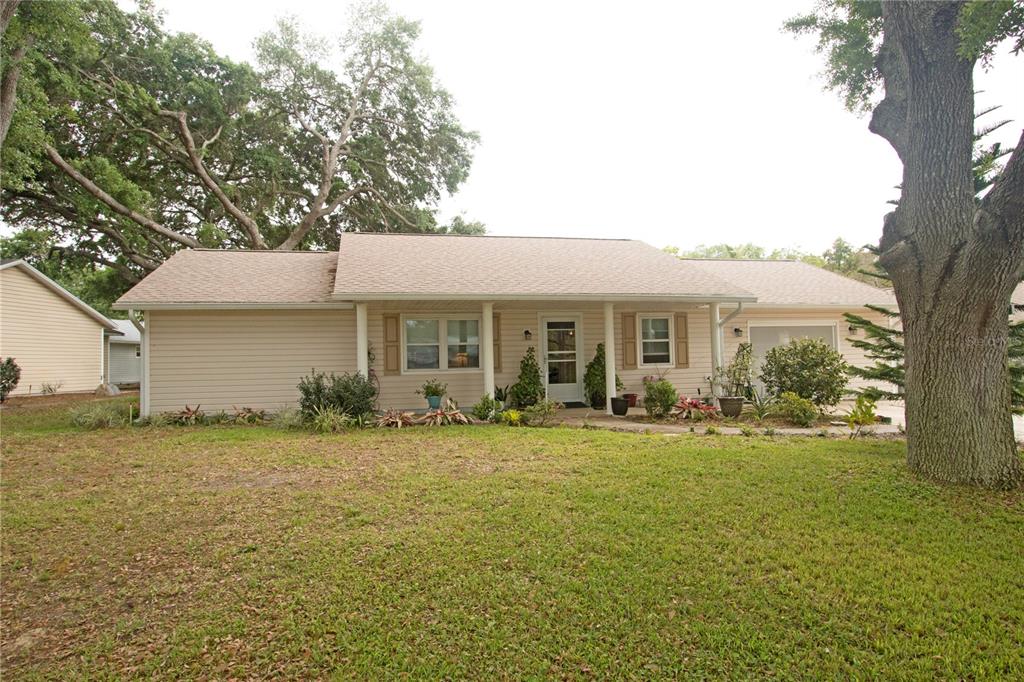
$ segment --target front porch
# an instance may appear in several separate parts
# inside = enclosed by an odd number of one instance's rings
[[[424,381],[435,378],[448,385],[449,396],[464,407],[517,382],[522,358],[532,346],[536,354],[547,397],[565,403],[590,403],[584,384],[585,369],[602,347],[605,366],[615,370],[605,372],[604,413],[611,415],[611,398],[624,393],[643,394],[643,378],[653,376],[668,378],[682,395],[707,396],[712,367],[722,365],[722,328],[743,306],[731,303],[731,315],[721,317],[722,302],[674,298],[625,300],[563,299],[548,297],[533,300],[382,300],[354,301],[355,370],[379,378],[381,408],[412,409],[424,403],[415,393]],[[616,386],[617,375],[623,388]]]

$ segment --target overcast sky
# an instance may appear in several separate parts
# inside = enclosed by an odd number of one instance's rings
[[[422,22],[421,50],[455,99],[462,123],[481,135],[470,177],[459,193],[441,204],[442,215],[483,221],[491,234],[639,238],[656,246],[754,242],[770,248],[793,247],[819,252],[840,235],[856,245],[878,241],[887,199],[896,198],[901,166],[886,142],[867,131],[867,120],[846,112],[836,94],[823,92],[818,76],[822,63],[810,39],[797,40],[779,30],[784,19],[813,7],[813,1],[677,3],[509,2],[394,0],[390,4],[398,13]],[[296,15],[310,31],[325,35],[343,33],[350,3],[333,0],[258,1],[157,0],[169,29],[197,33],[233,59],[252,61],[252,41],[285,13]],[[993,71],[977,75],[978,105],[1002,104],[1001,116],[1015,121],[991,139],[1014,144],[1024,121],[1024,57],[1000,57]]]

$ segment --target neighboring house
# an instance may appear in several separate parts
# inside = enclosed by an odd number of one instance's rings
[[[121,386],[138,385],[141,381],[141,340],[140,333],[134,323],[128,320],[114,320],[113,322],[120,334],[109,336],[107,342],[107,357],[105,363],[107,370],[107,382]]]
[[[1024,283],[1020,283],[1015,289],[1011,296],[1011,303],[1018,306],[1024,306]],[[1011,315],[1011,321],[1024,321],[1024,311],[1015,311]]]
[[[21,369],[20,382],[11,395],[39,394],[45,392],[69,392],[92,391],[105,379],[104,354],[106,335],[118,333],[113,322],[86,304],[23,260],[0,261],[0,358],[13,357]]]
[[[644,376],[665,376],[685,395],[707,394],[712,367],[727,364],[740,340],[752,339],[759,353],[770,344],[805,335],[824,337],[856,363],[862,360],[848,345],[843,311],[865,312],[863,303],[895,304],[889,293],[801,263],[766,261],[684,261],[639,241],[584,239],[344,233],[339,252],[300,252],[191,250],[179,252],[121,298],[114,307],[144,315],[142,413],[178,410],[187,404],[214,411],[239,406],[275,409],[297,402],[297,381],[312,370],[373,373],[380,383],[379,407],[414,408],[425,404],[414,392],[430,376],[447,382],[450,396],[466,407],[497,387],[514,383],[528,346],[538,350],[549,397],[565,402],[582,402],[584,370],[599,343],[606,342],[606,359],[627,387],[623,392],[642,393]]]

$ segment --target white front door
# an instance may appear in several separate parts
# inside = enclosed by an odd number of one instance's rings
[[[581,355],[582,346],[580,318],[571,316],[544,318],[543,323],[542,349],[544,364],[544,371],[548,398],[560,402],[581,402],[583,398]]]

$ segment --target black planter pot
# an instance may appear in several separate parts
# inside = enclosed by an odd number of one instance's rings
[[[592,409],[599,410],[605,409],[606,405],[606,401],[604,396],[595,396],[597,395],[591,397],[591,405]]]
[[[729,397],[718,397],[720,409],[724,417],[737,417],[741,416],[744,400],[743,396],[733,396]]]
[[[611,400],[612,413],[617,416],[624,416],[627,414],[629,406],[629,400],[624,397],[613,397]]]

